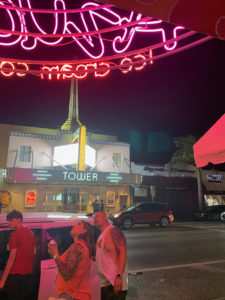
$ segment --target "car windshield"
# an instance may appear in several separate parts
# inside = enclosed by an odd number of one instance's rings
[[[126,211],[130,211],[134,209],[137,205],[133,205],[129,207],[126,209]]]

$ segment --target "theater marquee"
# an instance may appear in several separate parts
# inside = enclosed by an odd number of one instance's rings
[[[8,173],[12,175],[7,179],[19,182],[42,182],[55,183],[53,182],[70,183],[103,183],[136,184],[140,183],[140,175],[136,174],[118,173],[96,172],[92,172],[84,171],[84,172],[73,170],[57,170],[35,169],[29,169],[17,168]]]

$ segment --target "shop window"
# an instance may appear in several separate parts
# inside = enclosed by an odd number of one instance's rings
[[[128,195],[120,195],[120,209],[125,209],[127,207]]]
[[[115,192],[107,192],[106,203],[107,206],[115,206]]]
[[[31,160],[31,146],[21,146],[20,149],[19,161],[22,162],[30,162]]]
[[[45,193],[45,202],[43,203],[45,208],[44,210],[48,212],[55,212],[60,211],[62,210],[63,200],[62,202],[63,197],[62,193],[55,194],[53,193]]]
[[[222,205],[224,204],[224,201],[221,195],[215,195],[205,194],[204,197],[206,206]]]
[[[121,165],[121,153],[113,153],[113,160],[116,164],[118,168],[119,167],[120,169]]]

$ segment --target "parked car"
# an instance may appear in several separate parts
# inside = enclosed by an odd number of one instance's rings
[[[218,221],[225,220],[225,205],[215,205],[213,206],[209,206],[204,208],[206,209],[195,212],[194,217],[195,220],[204,221],[211,221],[216,220]]]
[[[174,218],[172,210],[168,209],[166,205],[162,203],[156,203],[144,202],[142,203],[135,204],[124,210],[116,212],[110,215],[109,218],[113,223],[115,225],[120,226],[124,229],[130,229],[136,224],[159,224],[163,228],[167,228],[170,223],[174,221]]]
[[[60,255],[74,242],[70,234],[72,227],[81,220],[84,220],[93,225],[94,223],[93,217],[82,214],[56,213],[23,213],[23,224],[34,232],[36,240],[37,253],[35,256],[34,268],[32,276],[33,276],[33,298],[29,300],[48,300],[49,296],[54,296],[55,284],[56,276],[58,272],[56,266],[54,259],[47,253],[47,245],[51,238],[57,241]],[[9,254],[7,247],[10,235],[13,231],[9,229],[6,219],[6,215],[0,214],[0,276],[3,271],[7,261]],[[98,277],[95,271],[95,262],[92,261],[89,278],[94,300],[100,300],[100,285]],[[1,289],[0,294],[0,299],[4,300],[4,293]],[[99,232],[94,225],[94,229],[96,236],[96,240]]]

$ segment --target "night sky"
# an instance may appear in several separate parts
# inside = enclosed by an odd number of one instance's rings
[[[167,138],[192,134],[199,138],[220,118],[225,111],[225,41],[214,39],[201,45],[156,61],[151,65],[146,66],[142,71],[133,71],[125,75],[119,70],[113,71],[105,78],[94,79],[92,74],[83,80],[79,80],[79,113],[80,121],[87,126],[87,130],[116,135],[120,141],[131,142],[133,149],[131,159],[137,162],[160,164],[167,163],[174,149]],[[56,128],[62,125],[67,118],[70,88],[70,80],[50,81],[41,79],[30,74],[23,78],[7,78],[0,76],[1,95],[0,100],[0,123],[4,123],[39,127],[50,128]],[[159,143],[152,152],[148,150],[148,139],[153,134],[162,138]],[[135,148],[135,136],[139,137],[140,147]]]

